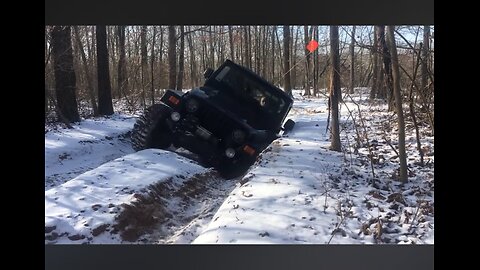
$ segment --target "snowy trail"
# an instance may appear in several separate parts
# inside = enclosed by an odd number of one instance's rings
[[[50,130],[45,136],[45,191],[63,183],[87,171],[95,168],[106,162],[130,153],[134,153],[129,140],[129,132],[132,128],[136,118],[130,115],[116,114],[107,118],[86,119],[78,124],[73,125],[73,129]]]
[[[432,244],[434,240],[433,231],[433,193],[429,191],[428,183],[421,177],[413,180],[403,187],[396,182],[389,179],[382,179],[380,188],[373,187],[367,166],[358,166],[348,162],[349,158],[342,153],[328,150],[330,143],[326,132],[327,116],[327,107],[324,99],[305,99],[296,97],[295,105],[289,117],[296,121],[296,125],[291,133],[275,141],[263,152],[259,161],[253,166],[220,207],[208,227],[191,243],[196,244],[355,244],[400,243]],[[346,111],[342,111],[343,119],[348,115]]]

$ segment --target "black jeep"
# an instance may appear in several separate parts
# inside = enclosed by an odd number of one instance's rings
[[[155,104],[148,108],[135,124],[132,133],[133,148],[138,151],[148,148],[157,148],[166,149],[172,146],[185,148],[197,155],[204,164],[215,167],[224,177],[229,178],[235,177],[243,173],[255,162],[257,155],[267,147],[272,141],[278,137],[281,131],[286,132],[292,129],[295,123],[289,119],[282,125],[293,104],[293,99],[284,92],[250,70],[227,59],[217,70],[207,69],[204,75],[206,80],[203,86],[184,93],[176,90],[169,90],[162,96],[160,104]]]

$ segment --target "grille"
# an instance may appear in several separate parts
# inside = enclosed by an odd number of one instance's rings
[[[215,134],[220,137],[225,137],[225,135],[232,131],[232,126],[230,123],[229,119],[225,117],[222,113],[212,108],[208,107],[201,107],[199,110],[197,115],[200,121],[200,125],[204,127]]]

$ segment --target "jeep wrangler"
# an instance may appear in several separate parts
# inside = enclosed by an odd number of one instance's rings
[[[136,122],[132,131],[132,140],[133,148],[137,151],[149,148],[171,149],[171,146],[184,148],[197,155],[203,164],[214,167],[226,178],[232,178],[243,174],[255,161],[257,156],[275,139],[279,137],[281,132],[286,133],[292,129],[295,123],[290,119],[282,125],[293,104],[293,99],[287,94],[252,71],[227,59],[215,72],[209,68],[204,73],[205,81],[204,85],[186,92],[171,90],[167,90],[161,99],[161,103],[150,106]]]

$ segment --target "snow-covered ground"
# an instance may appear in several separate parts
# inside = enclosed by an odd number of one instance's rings
[[[89,119],[84,120],[78,123],[73,125],[73,129],[60,129],[46,130],[45,139],[45,190],[49,189],[65,182],[87,171],[95,168],[106,162],[130,153],[134,152],[129,141],[129,133],[135,123],[136,117],[130,115],[120,114],[114,114],[114,116]]]
[[[289,117],[297,122],[294,130],[271,144],[243,178],[226,181],[210,169],[206,169],[175,154],[159,150],[148,150],[124,156],[133,152],[125,139],[107,155],[98,157],[96,145],[103,147],[106,136],[115,138],[131,129],[134,121],[125,116],[123,121],[113,117],[101,125],[77,125],[74,130],[58,130],[53,134],[46,133],[46,189],[52,182],[54,187],[46,192],[45,226],[47,243],[159,243],[228,244],[372,244],[377,243],[434,244],[434,172],[433,137],[424,126],[420,129],[426,165],[420,166],[413,128],[407,123],[407,151],[409,170],[409,183],[402,185],[395,181],[395,172],[398,167],[398,159],[394,150],[396,144],[395,115],[387,112],[384,105],[370,105],[364,97],[355,96],[355,101],[360,104],[363,121],[359,118],[356,105],[347,97],[342,107],[342,138],[343,152],[329,151],[329,134],[326,130],[328,112],[325,98],[305,98],[295,91],[295,102]],[[82,144],[80,134],[96,135],[96,144]],[[121,157],[83,174],[79,174],[116,157]],[[70,170],[76,178],[58,186],[69,177]]]
[[[340,153],[328,150],[330,144],[326,130],[328,112],[325,99],[303,98],[297,94],[295,104],[290,117],[297,122],[293,132],[276,141],[265,150],[261,158],[229,196],[221,206],[204,232],[192,242],[196,244],[228,243],[237,244],[352,244],[392,243],[409,244],[434,244],[433,195],[433,167],[420,168],[414,167],[416,160],[411,142],[409,154],[409,168],[417,173],[409,178],[409,183],[403,186],[390,177],[398,165],[393,152],[384,144],[382,149],[378,140],[371,139],[382,154],[382,160],[373,166],[377,169],[376,177],[372,176],[370,166],[365,160],[365,149],[360,149],[360,155],[351,156],[347,151]],[[342,117],[344,124],[349,117],[348,110],[356,107],[347,100],[346,106],[342,105]],[[352,143],[355,131],[351,130],[343,134],[343,144],[347,147],[347,136]],[[434,137],[424,140],[424,146],[432,146]],[[374,120],[369,118],[368,128],[375,128]],[[363,113],[368,114],[369,109],[362,106]],[[433,163],[433,156],[426,159]]]

